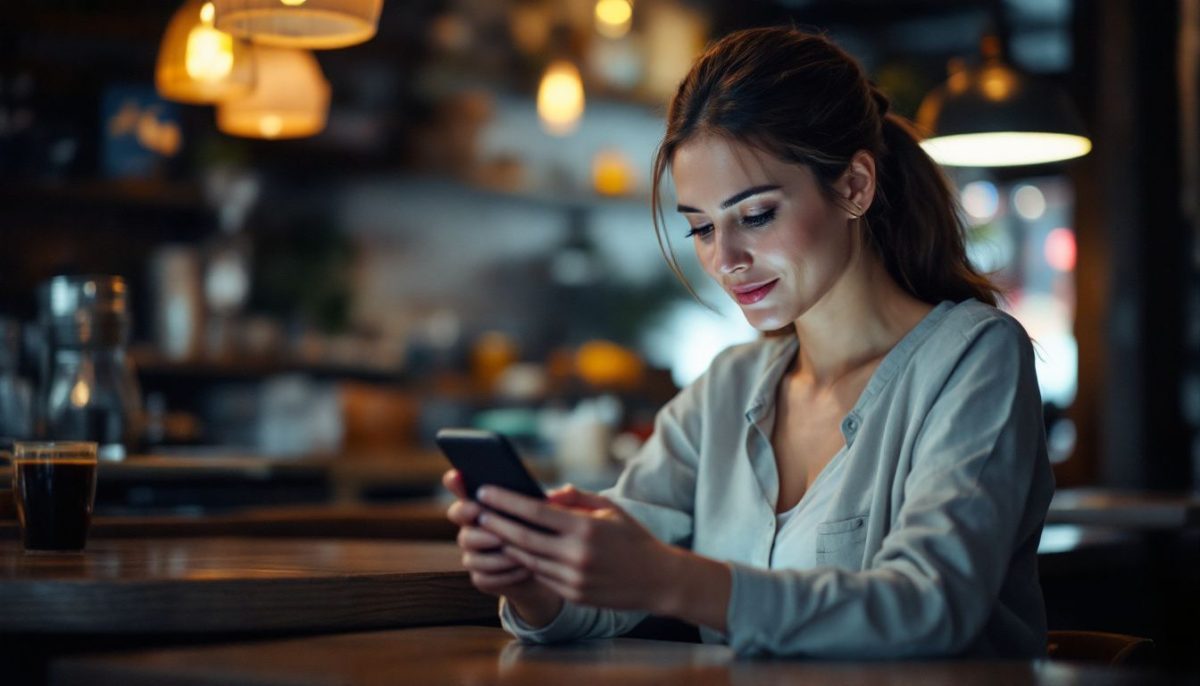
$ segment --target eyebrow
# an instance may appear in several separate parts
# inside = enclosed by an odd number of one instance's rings
[[[733,205],[745,199],[755,195],[779,189],[780,185],[762,185],[749,188],[738,193],[723,201],[720,205],[720,209],[727,209]],[[677,211],[681,213],[701,213],[701,211],[695,208],[681,204],[677,206]]]

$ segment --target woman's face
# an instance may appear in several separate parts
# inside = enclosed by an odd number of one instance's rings
[[[853,248],[853,231],[847,210],[830,201],[821,191],[813,173],[808,167],[788,163],[746,145],[717,136],[705,136],[680,145],[671,164],[681,213],[686,217],[699,261],[707,273],[738,303],[751,326],[766,332],[792,324],[828,293],[849,265]]]

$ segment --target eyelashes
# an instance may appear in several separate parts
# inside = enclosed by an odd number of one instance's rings
[[[773,208],[754,215],[747,215],[741,219],[741,224],[745,226],[755,227],[762,226],[770,222],[775,218],[776,210]]]
[[[773,221],[776,215],[776,210],[772,208],[757,214],[749,215],[742,217],[738,222],[743,226],[754,228],[763,226]],[[703,238],[711,234],[713,228],[713,224],[707,224],[697,227],[693,227],[685,234],[685,238],[689,238],[698,237]]]

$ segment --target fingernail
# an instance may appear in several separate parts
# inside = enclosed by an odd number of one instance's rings
[[[491,491],[492,490],[485,486],[477,489],[476,495],[476,499],[481,501],[485,501],[491,497]]]
[[[480,514],[477,521],[482,526],[487,525],[490,521],[491,517],[487,514]]]

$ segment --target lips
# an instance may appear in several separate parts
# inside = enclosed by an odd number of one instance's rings
[[[770,292],[778,284],[778,279],[774,279],[768,282],[732,287],[730,291],[737,302],[742,305],[748,305],[759,301],[766,297]]]

